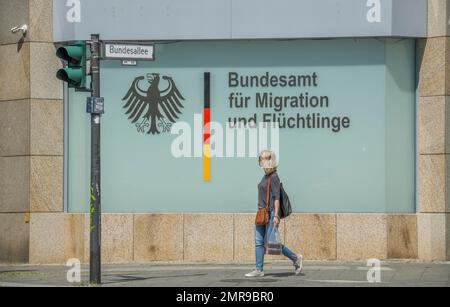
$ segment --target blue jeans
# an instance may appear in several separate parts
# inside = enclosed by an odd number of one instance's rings
[[[270,210],[269,224],[267,226],[263,226],[255,225],[255,233],[256,255],[256,269],[263,270],[265,250],[265,244],[267,236],[274,227],[273,221],[274,217],[274,209]],[[291,260],[295,263],[297,260],[297,255],[288,248],[282,244],[282,254]]]

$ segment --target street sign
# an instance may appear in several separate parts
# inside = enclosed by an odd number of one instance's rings
[[[104,114],[104,98],[102,97],[87,97],[86,112],[90,114]]]
[[[128,44],[124,43],[104,42],[104,58],[107,59],[132,60],[139,60],[154,61],[154,44]]]

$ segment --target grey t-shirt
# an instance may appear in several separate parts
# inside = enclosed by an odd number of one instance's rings
[[[270,193],[269,197],[270,199],[270,203],[269,208],[273,208],[275,200],[280,200],[280,180],[276,171],[270,175],[271,179],[270,188]],[[268,176],[266,175],[265,174],[258,186],[258,205],[261,209],[266,207],[266,203],[268,180]]]

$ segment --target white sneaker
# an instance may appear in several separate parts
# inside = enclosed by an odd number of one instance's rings
[[[255,270],[247,274],[245,274],[245,277],[262,277],[264,276],[264,272],[259,270]]]
[[[299,254],[297,256],[297,260],[294,264],[295,270],[295,275],[300,275],[301,271],[302,273],[303,263],[303,256]]]

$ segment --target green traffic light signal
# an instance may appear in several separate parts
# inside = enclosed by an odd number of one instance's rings
[[[65,68],[57,71],[56,77],[61,80],[69,83],[69,87],[84,87],[82,86],[82,82],[83,76],[82,69],[74,68]]]
[[[81,89],[86,87],[86,43],[83,41],[77,41],[61,47],[57,49],[56,54],[59,58],[63,60],[68,62],[68,67],[61,69],[56,73],[56,77],[61,80],[68,83],[69,87]]]

